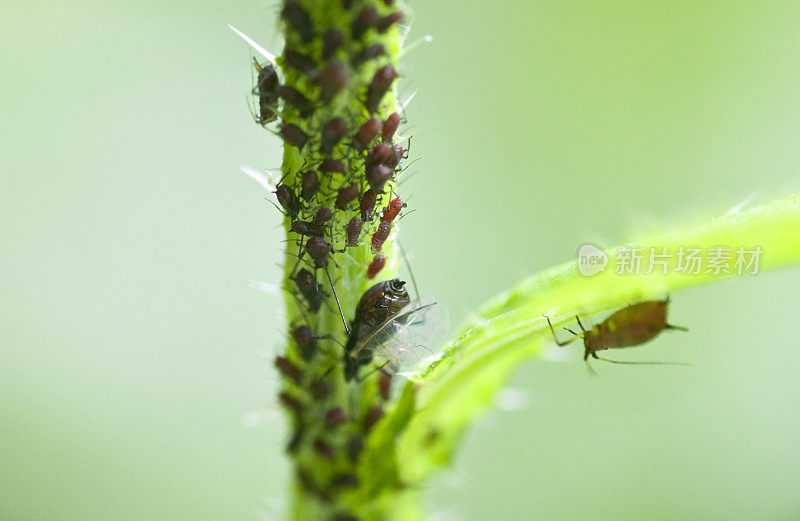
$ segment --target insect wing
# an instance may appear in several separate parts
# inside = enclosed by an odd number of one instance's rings
[[[378,359],[382,359],[389,363],[395,370],[411,369],[424,359],[435,356],[442,337],[447,331],[449,324],[446,314],[436,301],[418,300],[410,303],[383,324],[363,342],[363,348],[373,352]]]

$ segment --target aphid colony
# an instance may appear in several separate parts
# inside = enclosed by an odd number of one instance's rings
[[[279,204],[291,221],[290,229],[304,241],[297,254],[301,259],[307,254],[317,269],[325,269],[330,254],[361,244],[365,233],[374,251],[374,259],[364,267],[368,278],[375,278],[385,265],[386,257],[380,253],[391,232],[393,222],[405,204],[387,188],[401,170],[401,160],[407,157],[406,147],[396,141],[401,117],[396,111],[384,119],[377,116],[398,75],[393,65],[386,62],[387,52],[382,43],[371,43],[368,36],[384,34],[403,19],[403,13],[393,9],[393,2],[386,2],[386,12],[379,12],[373,7],[356,8],[353,2],[342,2],[342,8],[353,10],[349,32],[340,28],[318,29],[299,1],[284,1],[280,15],[291,31],[282,56],[278,59],[291,82],[281,83],[278,72],[272,63],[256,64],[257,78],[254,93],[258,98],[257,122],[264,127],[275,122],[277,132],[285,144],[303,153],[306,159],[299,171],[286,173],[274,191]],[[363,105],[363,114],[347,112],[328,117],[323,114],[335,114],[337,97],[343,90],[359,92]],[[309,44],[316,36],[321,40],[321,47]],[[386,205],[382,214],[375,211],[376,205]],[[319,215],[325,209],[331,213]]]

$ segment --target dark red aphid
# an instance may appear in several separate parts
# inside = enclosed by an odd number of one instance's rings
[[[258,124],[265,125],[276,120],[277,116],[276,110],[278,102],[278,89],[280,85],[279,79],[277,73],[272,65],[269,62],[262,66],[254,58],[254,65],[258,74],[256,92],[259,97],[259,113]]]
[[[387,260],[385,256],[381,254],[377,254],[370,263],[367,268],[367,278],[371,280],[375,278],[379,272],[383,269],[385,265]],[[374,235],[373,237],[373,244],[374,242]]]
[[[307,236],[322,236],[324,231],[320,224],[308,221],[301,221],[293,221],[290,226],[291,231],[300,235]]]
[[[320,172],[327,173],[344,173],[346,168],[346,167],[343,161],[327,158],[322,161],[319,168]]]
[[[363,427],[365,432],[367,432],[381,419],[384,414],[383,409],[379,406],[375,406],[368,411],[364,417],[363,422]]]
[[[371,188],[365,191],[360,202],[360,207],[361,219],[366,222],[371,220],[376,202],[376,194]]]
[[[322,268],[328,265],[328,256],[330,252],[330,247],[326,241],[321,237],[317,236],[312,236],[306,243],[306,250],[314,261],[317,268]]]
[[[402,21],[405,15],[400,11],[395,11],[384,17],[380,18],[376,24],[376,28],[379,33],[383,33],[387,31],[391,26]]]
[[[318,438],[313,441],[313,446],[317,453],[328,459],[334,459],[335,455],[336,455],[335,450],[332,445],[320,438]]]
[[[301,355],[304,360],[309,361],[317,351],[317,338],[308,326],[299,326],[292,331],[292,335],[298,346]]]
[[[373,234],[371,243],[374,250],[380,251],[384,243],[388,237],[390,233],[391,229],[391,223],[385,221],[381,221],[379,225],[377,230]]]
[[[320,207],[317,211],[313,220],[314,222],[319,224],[323,224],[331,220],[333,216],[332,210],[326,207]]]
[[[299,384],[302,379],[302,373],[298,367],[287,358],[282,356],[277,356],[274,363],[276,368],[286,377],[291,379]]]
[[[308,14],[297,1],[286,1],[280,16],[299,34],[303,42],[308,42],[313,38],[314,34],[312,21]]]
[[[359,129],[354,137],[354,142],[359,150],[363,150],[369,147],[369,146],[381,129],[381,123],[378,119],[371,118],[366,121]]]
[[[365,105],[368,111],[372,113],[377,111],[380,103],[386,93],[390,88],[392,84],[399,76],[391,64],[389,64],[379,69],[373,77],[368,87]]]
[[[389,158],[384,163],[393,168],[397,168],[400,162],[405,156],[406,152],[403,146],[399,144],[396,144],[391,147]]]
[[[358,67],[367,61],[386,54],[385,47],[381,44],[374,44],[364,48],[352,56],[351,61],[351,65],[354,67]]]
[[[331,388],[329,384],[323,380],[320,379],[313,382],[310,387],[313,397],[318,400],[324,398],[330,394]]]
[[[325,423],[328,428],[332,428],[341,425],[347,421],[347,416],[345,412],[342,408],[337,407],[331,409],[326,412],[325,417]]]
[[[597,356],[595,352],[603,350],[636,346],[650,341],[665,329],[688,330],[685,328],[671,325],[666,322],[668,299],[661,301],[646,301],[631,305],[616,312],[590,330],[586,331],[576,315],[577,322],[583,332],[564,342],[558,342],[548,316],[547,320],[557,345],[562,346],[570,343],[579,337],[583,338],[585,351],[584,358],[588,365],[589,356],[598,359],[615,363],[639,363],[637,362],[621,362],[604,359]]]
[[[285,49],[283,53],[283,60],[286,65],[307,74],[312,73],[316,68],[316,63],[312,58],[293,49]]]
[[[298,416],[302,414],[303,406],[300,401],[295,398],[285,391],[284,391],[279,394],[279,401],[288,409],[295,412]]]
[[[401,198],[393,198],[389,203],[383,210],[381,218],[382,221],[391,222],[394,220],[399,213],[406,205]]]
[[[346,229],[347,241],[347,246],[356,246],[362,230],[363,226],[362,220],[354,216],[349,221]]]
[[[391,140],[398,128],[401,120],[400,116],[397,112],[393,112],[393,113],[389,115],[383,124],[382,129],[382,140],[385,141],[391,141]]]
[[[374,165],[383,164],[389,161],[392,155],[392,145],[385,143],[379,143],[369,152],[366,160],[365,167],[368,169]]]
[[[319,188],[319,180],[318,175],[314,170],[309,170],[301,173],[301,197],[306,200],[311,200],[317,192]]]
[[[388,401],[390,399],[391,395],[392,375],[387,372],[381,371],[379,374],[378,386],[379,394],[384,401]]]
[[[348,204],[349,204],[357,198],[359,193],[358,187],[355,185],[351,185],[339,189],[336,199],[335,203],[335,207],[340,210],[345,210]]]
[[[367,30],[377,25],[380,19],[380,15],[374,7],[367,7],[362,9],[351,24],[351,35],[354,40],[360,40]]]
[[[320,287],[314,275],[309,271],[304,268],[297,273],[293,279],[299,290],[308,303],[310,311],[315,313],[320,309],[321,305],[328,296]]]
[[[297,125],[291,123],[289,124],[284,124],[279,132],[284,142],[299,148],[297,149],[302,149],[308,140],[308,135]]]
[[[336,50],[341,47],[344,41],[344,35],[339,29],[330,29],[323,34],[323,40],[322,59],[327,60],[334,55]]]
[[[320,144],[320,152],[323,154],[330,154],[335,146],[341,141],[347,132],[347,125],[344,119],[340,117],[332,118],[323,128]]]
[[[314,110],[314,104],[298,90],[287,85],[281,85],[278,89],[278,94],[280,98],[284,100],[287,104],[292,106],[297,109],[302,118],[308,117]]]
[[[367,180],[371,188],[374,192],[379,193],[383,191],[383,187],[387,181],[391,179],[394,174],[394,169],[386,165],[376,165],[367,169],[366,174]]]
[[[293,190],[286,185],[279,184],[274,192],[279,203],[290,217],[292,219],[296,218],[301,208],[300,202],[299,201]]]
[[[322,100],[329,101],[347,85],[348,77],[347,68],[342,64],[338,62],[333,62],[324,67],[321,71],[317,79],[317,83],[320,87]]]

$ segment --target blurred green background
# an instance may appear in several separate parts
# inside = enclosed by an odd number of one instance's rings
[[[249,47],[225,27],[230,22],[277,52],[276,6],[262,2],[5,2],[0,23],[1,202],[0,268],[0,520],[265,520],[280,508],[288,480],[282,420],[246,428],[241,417],[269,404],[277,378],[259,352],[275,350],[282,342],[280,301],[245,286],[247,278],[278,282],[282,233],[278,215],[259,186],[237,170],[242,163],[264,168],[280,166],[280,141],[251,122],[246,103],[251,83]],[[402,92],[419,91],[407,114],[414,136],[415,176],[401,187],[416,211],[402,221],[403,239],[425,293],[439,298],[459,323],[484,301],[528,274],[572,258],[586,240],[604,246],[723,212],[751,195],[755,205],[800,189],[800,5],[792,1],[415,2],[411,40],[430,33],[436,40],[404,58]],[[673,295],[672,321],[692,331],[666,334],[640,352],[642,359],[689,362],[691,368],[597,366],[601,377],[589,378],[574,346],[568,363],[540,360],[525,364],[511,383],[528,397],[523,410],[491,413],[469,432],[454,468],[430,484],[427,500],[437,519],[621,520],[626,519],[800,519],[800,351],[796,342],[798,271],[745,278]]]

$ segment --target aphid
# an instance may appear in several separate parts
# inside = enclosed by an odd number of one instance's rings
[[[324,101],[328,102],[340,91],[347,85],[348,79],[348,75],[346,67],[342,64],[338,62],[333,62],[324,67],[321,71],[317,79],[317,83],[320,87],[321,91],[321,97]]]
[[[315,399],[319,400],[329,395],[331,390],[330,385],[326,382],[321,379],[313,382],[310,387],[312,395]]]
[[[355,216],[351,218],[346,227],[347,243],[348,246],[353,246],[357,245],[359,237],[361,233],[363,226],[362,220]]]
[[[368,153],[365,165],[367,169],[379,164],[383,164],[391,158],[392,148],[390,144],[384,143],[379,143]]]
[[[388,401],[390,399],[391,395],[392,376],[389,372],[381,371],[379,374],[378,386],[379,394],[384,401]]]
[[[385,221],[381,221],[377,229],[373,234],[371,241],[372,248],[376,251],[380,251],[382,247],[389,235],[391,231],[391,223]]]
[[[347,421],[347,416],[345,412],[342,408],[337,407],[331,409],[326,412],[325,417],[325,423],[328,428],[333,428],[342,424]]]
[[[278,96],[288,104],[296,108],[301,116],[302,117],[308,117],[314,110],[314,104],[298,90],[293,87],[286,85],[281,85],[278,89]]]
[[[303,268],[294,276],[294,281],[300,292],[306,300],[312,313],[316,313],[320,308],[323,302],[329,296],[319,286],[315,276],[309,271]]]
[[[335,203],[335,207],[340,210],[344,210],[351,202],[355,200],[358,196],[359,191],[358,186],[354,185],[350,185],[339,189],[336,199]]]
[[[332,446],[321,438],[316,438],[313,443],[313,446],[317,453],[324,457],[328,459],[334,459],[335,455],[336,455],[335,450]]]
[[[320,224],[312,222],[306,221],[292,221],[290,227],[290,231],[305,236],[323,236],[323,230]]]
[[[562,346],[567,345],[579,337],[583,338],[585,351],[583,358],[590,370],[588,363],[589,356],[598,359],[614,363],[637,364],[651,364],[659,362],[624,362],[605,359],[597,356],[595,352],[603,350],[636,346],[650,341],[665,329],[674,329],[688,331],[683,327],[671,325],[666,322],[668,299],[661,301],[646,301],[631,305],[615,312],[606,319],[589,330],[585,330],[578,316],[576,319],[582,331],[569,340],[559,343],[548,316],[546,318],[557,345]]]
[[[398,165],[403,158],[406,157],[406,152],[403,146],[399,144],[396,144],[391,147],[389,157],[385,162],[385,164],[393,168],[397,168]]]
[[[288,409],[294,412],[298,416],[300,416],[303,410],[303,406],[300,401],[293,397],[285,391],[284,391],[279,394],[279,401]]]
[[[376,24],[376,28],[379,33],[383,33],[387,31],[391,26],[403,20],[404,14],[400,11],[395,11],[384,17],[380,18]]]
[[[323,43],[322,58],[327,61],[344,42],[344,35],[339,29],[330,29],[323,34]]]
[[[279,184],[274,192],[279,203],[287,213],[291,219],[295,219],[301,209],[301,205],[293,190],[286,185],[282,184]]]
[[[296,328],[292,331],[292,335],[298,346],[301,355],[304,360],[309,361],[311,360],[318,349],[317,342],[317,337],[308,326],[303,325]]]
[[[401,198],[393,198],[389,203],[383,210],[381,218],[382,221],[391,222],[394,220],[399,213],[406,205]]]
[[[313,38],[314,34],[312,21],[308,14],[297,1],[286,1],[280,15],[300,36],[303,42],[308,42]]]
[[[346,167],[343,161],[327,158],[322,161],[319,168],[320,172],[327,173],[344,173],[346,168]]]
[[[319,188],[319,180],[318,175],[314,170],[309,170],[301,173],[301,197],[306,200],[311,200],[317,192]]]
[[[289,123],[291,124],[284,124],[279,132],[284,142],[294,146],[301,150],[308,140],[308,136],[300,127],[295,124]]]
[[[323,128],[320,143],[320,152],[323,154],[330,154],[335,146],[340,142],[347,132],[347,126],[345,120],[339,116],[330,120]]]
[[[351,35],[354,40],[360,40],[366,31],[371,28],[376,26],[380,19],[380,17],[377,11],[374,7],[367,7],[360,11],[351,24]]]
[[[365,191],[360,202],[359,208],[360,206],[361,219],[366,222],[371,220],[376,202],[376,196],[375,192],[371,188]]]
[[[385,256],[381,254],[377,254],[370,263],[367,268],[367,278],[371,280],[375,278],[379,272],[383,269],[385,265],[387,260]]]
[[[355,316],[345,349],[345,379],[350,380],[356,377],[361,367],[370,364],[377,353],[396,370],[400,364],[412,364],[419,361],[421,348],[425,349],[439,330],[445,328],[447,323],[436,302],[416,301],[412,303],[405,288],[405,282],[399,279],[389,279],[374,285],[363,294],[357,306]]]
[[[371,118],[366,121],[359,129],[353,139],[358,149],[363,150],[369,147],[370,144],[381,129],[381,123],[378,119]]]
[[[390,180],[394,174],[394,169],[386,165],[376,165],[366,169],[366,174],[367,180],[372,190],[377,193],[381,193],[386,182]]]
[[[351,57],[351,64],[353,67],[357,67],[369,60],[386,54],[385,47],[381,44],[373,44],[362,49]]]
[[[384,413],[382,407],[378,406],[373,406],[365,415],[363,421],[363,428],[365,432],[369,432],[374,425],[383,417]]]
[[[357,434],[350,439],[347,446],[347,450],[349,459],[354,462],[357,461],[358,457],[363,449],[364,447],[364,440],[362,436]]]
[[[255,92],[259,97],[259,113],[258,124],[265,125],[277,119],[277,115],[275,111],[278,101],[278,89],[280,85],[279,79],[277,73],[271,64],[267,63],[262,66],[254,59],[254,66],[257,72],[257,86]]]
[[[320,207],[317,211],[314,218],[314,222],[319,224],[323,224],[331,220],[333,216],[332,210],[326,207]]]
[[[307,240],[305,247],[306,250],[314,261],[316,268],[323,268],[327,266],[328,262],[328,256],[330,252],[330,247],[326,241],[322,237],[316,236],[312,236]]]
[[[287,358],[279,355],[275,360],[274,365],[285,377],[289,378],[299,384],[302,379],[302,373],[300,369]]]
[[[400,117],[397,112],[393,112],[393,113],[389,115],[383,124],[382,129],[382,140],[385,141],[391,141],[391,140],[398,128],[400,123]]]
[[[359,486],[360,482],[359,478],[355,474],[349,473],[337,475],[332,481],[332,485],[336,487],[349,488],[355,488]]]
[[[316,63],[312,58],[293,49],[285,49],[283,53],[283,61],[286,65],[306,74],[311,74],[316,68]]]
[[[390,88],[394,80],[398,78],[398,74],[390,64],[379,69],[373,77],[368,87],[365,105],[367,109],[370,113],[376,112],[381,101],[386,93]]]

